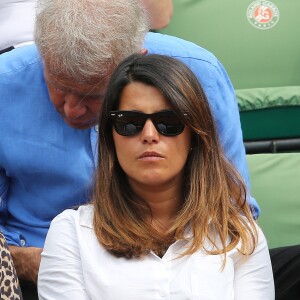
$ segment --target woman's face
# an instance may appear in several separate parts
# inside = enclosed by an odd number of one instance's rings
[[[150,119],[147,119],[143,129],[138,133],[132,136],[125,136],[119,135],[113,128],[113,136],[118,160],[122,168],[127,175],[129,183],[132,188],[136,187],[145,187],[149,186],[159,188],[174,186],[181,187],[184,166],[190,150],[191,132],[186,126],[181,134],[174,136],[165,136],[159,133]],[[156,113],[165,110],[173,110],[168,102],[157,88],[138,82],[133,82],[125,87],[121,95],[118,110],[136,111],[148,114]]]

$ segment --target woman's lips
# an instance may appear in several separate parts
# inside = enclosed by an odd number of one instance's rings
[[[143,153],[139,156],[140,161],[141,160],[148,161],[151,161],[160,160],[164,158],[161,154],[153,151],[147,151]]]

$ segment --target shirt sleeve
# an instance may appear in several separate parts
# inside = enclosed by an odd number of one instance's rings
[[[17,241],[19,237],[15,233],[11,233],[6,230],[5,225],[7,217],[7,195],[9,187],[9,181],[6,175],[5,174],[5,170],[1,168],[0,169],[0,231],[2,232],[5,237],[8,244],[13,244],[17,245],[17,243],[12,241]]]
[[[84,281],[81,264],[81,260],[80,256],[76,231],[76,223],[74,217],[77,211],[67,210],[55,218],[52,222],[44,246],[38,278],[38,291],[40,300],[72,300],[77,299],[86,300],[90,299],[86,291]]]
[[[268,248],[266,240],[264,235],[260,228],[258,228],[258,244],[253,254],[244,260],[245,258],[239,254],[239,258],[235,264],[235,275],[234,286],[235,300],[275,300],[274,283],[272,269]]]
[[[5,174],[5,170],[0,167],[0,223],[1,225],[5,223],[6,218],[7,214],[7,195],[9,187],[9,181],[6,175]]]
[[[22,240],[23,238],[20,232],[7,230],[6,223],[8,212],[8,196],[10,184],[9,185],[10,180],[6,175],[6,174],[5,170],[0,168],[0,230],[3,234],[5,237],[6,241],[8,245],[21,246],[22,244]]]
[[[253,210],[253,215],[255,219],[259,216],[260,210],[256,200],[250,196],[250,181],[248,168],[243,140],[239,111],[234,89],[226,71],[221,63],[217,60],[212,64],[206,63],[206,69],[203,70],[203,61],[193,59],[189,64],[191,68],[201,83],[209,102],[213,115],[222,148],[227,158],[236,168],[246,183],[249,193],[247,201]]]

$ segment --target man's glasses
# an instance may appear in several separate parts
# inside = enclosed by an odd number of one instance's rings
[[[109,117],[113,120],[113,124],[116,132],[120,135],[125,136],[133,136],[142,131],[147,119],[151,119],[152,122],[159,133],[165,136],[174,136],[178,135],[182,133],[184,129],[184,124],[180,120],[178,116],[175,111],[171,110],[166,110],[151,114],[146,114],[141,112],[133,111],[113,111],[109,112]]]

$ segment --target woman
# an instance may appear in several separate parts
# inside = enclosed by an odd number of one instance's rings
[[[215,126],[206,97],[193,73],[183,63],[165,56],[136,54],[121,63],[112,75],[99,119],[99,133],[98,166],[94,193],[91,205],[65,211],[52,222],[46,241],[39,274],[39,299],[165,299],[274,299],[273,277],[266,241],[261,231],[254,222],[247,204],[245,187],[240,177],[224,156],[219,144]]]
[[[22,296],[17,275],[15,269],[4,235],[0,231],[0,295],[1,300],[21,300]]]

